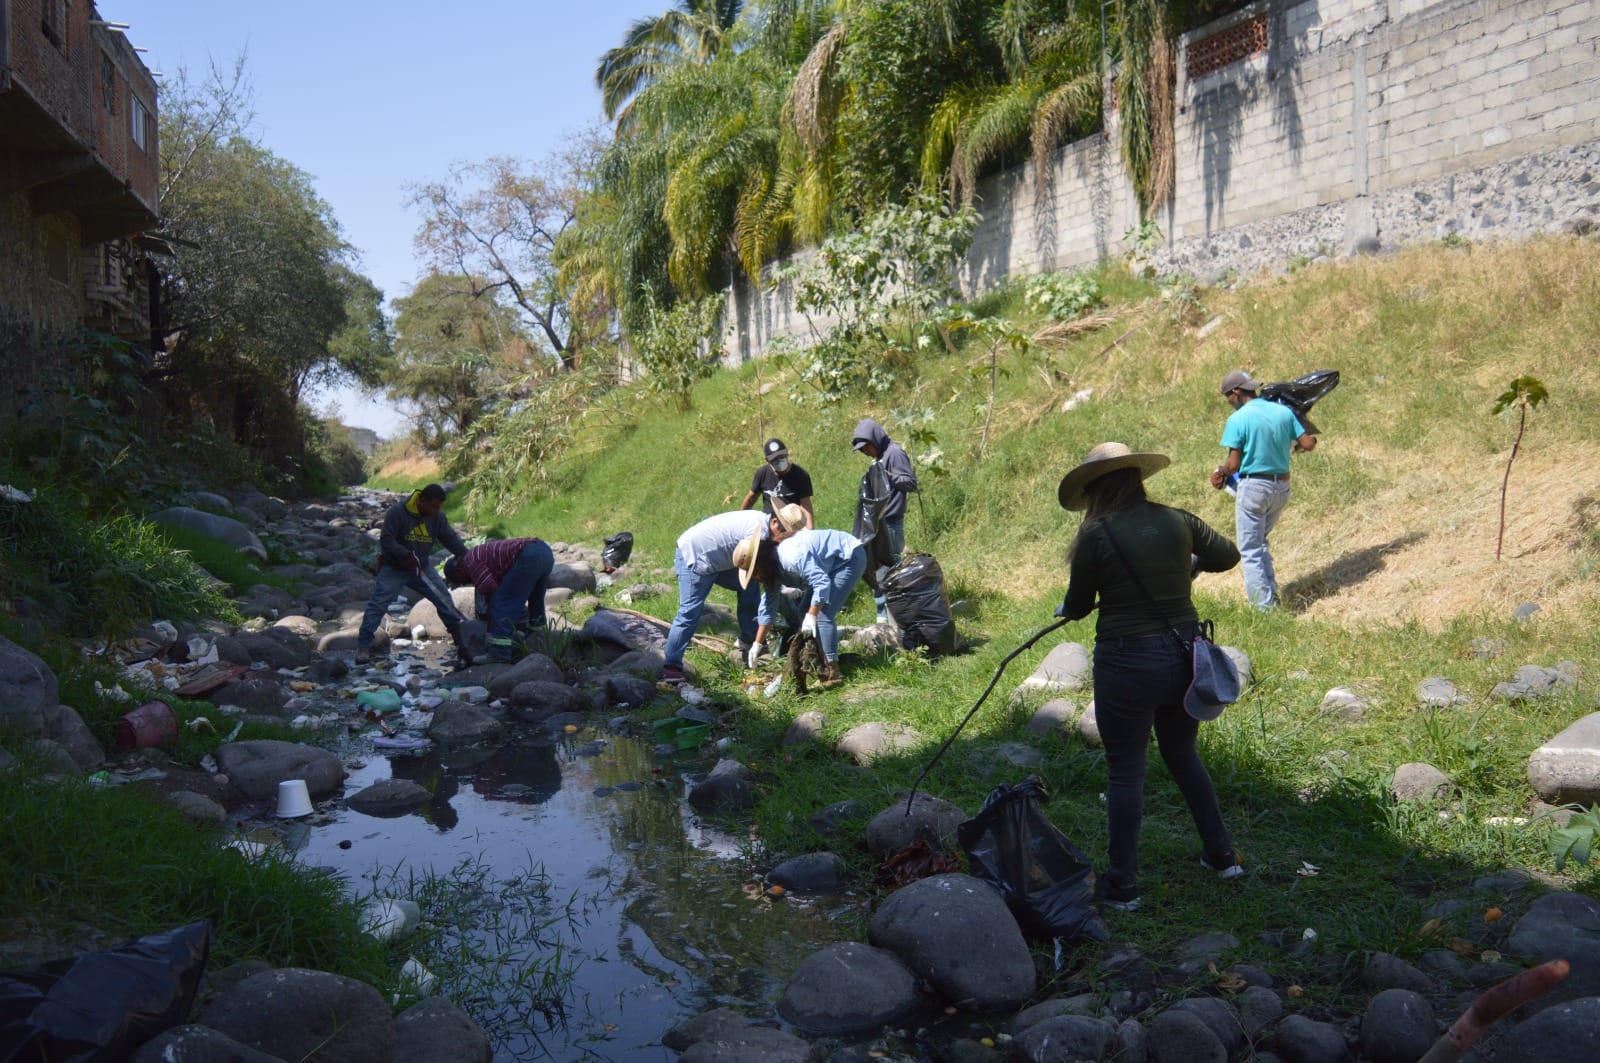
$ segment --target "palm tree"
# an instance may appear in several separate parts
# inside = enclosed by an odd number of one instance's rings
[[[624,137],[633,131],[632,103],[641,90],[662,80],[673,69],[684,64],[707,65],[724,52],[743,8],[745,0],[677,0],[674,6],[657,16],[636,20],[624,35],[622,44],[604,53],[595,74],[607,120],[615,120],[617,134]]]

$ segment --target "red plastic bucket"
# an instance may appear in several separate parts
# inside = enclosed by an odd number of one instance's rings
[[[116,742],[119,749],[152,748],[176,743],[178,736],[178,722],[170,707],[165,702],[154,701],[120,716],[115,729]]]

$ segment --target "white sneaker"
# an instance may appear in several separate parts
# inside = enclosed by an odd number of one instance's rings
[[[1244,870],[1236,855],[1233,863],[1223,867],[1215,867],[1203,854],[1200,859],[1201,866],[1216,873],[1221,880],[1230,880],[1244,875]]]

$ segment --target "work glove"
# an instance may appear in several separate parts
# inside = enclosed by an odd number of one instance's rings
[[[800,628],[801,634],[815,638],[817,635],[817,614],[807,612],[804,616]]]
[[[757,668],[759,660],[768,654],[768,648],[764,642],[757,641],[749,648],[746,658],[747,667],[752,670]]]

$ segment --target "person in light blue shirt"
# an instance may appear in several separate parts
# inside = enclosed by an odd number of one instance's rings
[[[831,529],[805,529],[773,546],[753,538],[740,545],[734,560],[741,570],[740,579],[747,585],[754,581],[769,588],[779,580],[802,583],[806,589],[800,633],[817,638],[826,664],[818,682],[824,689],[837,685],[841,679],[838,661],[838,634],[836,618],[865,572],[868,561],[866,547],[851,534]],[[766,626],[757,629],[757,643],[765,639]]]
[[[1227,458],[1210,476],[1211,487],[1221,489],[1231,475],[1237,472],[1236,505],[1236,535],[1247,597],[1254,608],[1269,611],[1279,604],[1278,588],[1268,540],[1289,499],[1289,463],[1292,452],[1314,450],[1316,437],[1307,433],[1294,412],[1280,403],[1256,399],[1262,384],[1243,370],[1233,370],[1222,379],[1221,392],[1234,411],[1226,422],[1220,445],[1227,448]]]

